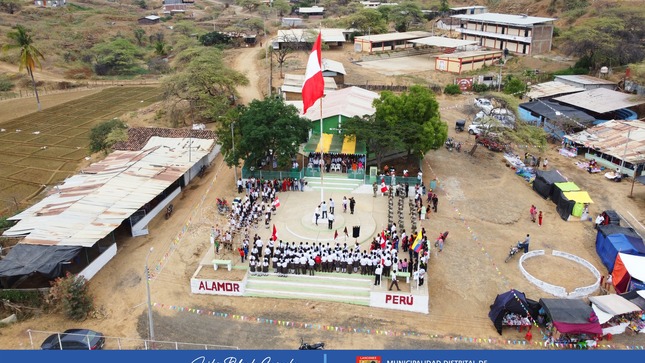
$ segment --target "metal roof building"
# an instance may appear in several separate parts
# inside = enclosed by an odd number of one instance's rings
[[[452,17],[462,21],[462,25],[456,30],[460,32],[463,40],[475,40],[482,46],[502,50],[506,49],[510,52],[521,54],[537,54],[549,52],[552,46],[553,22],[557,19],[530,16],[493,13],[482,13],[470,15],[456,15]]]
[[[530,86],[530,90],[527,94],[529,99],[537,99],[546,98],[584,91],[584,89],[579,87],[575,86],[569,84],[556,81],[551,81],[532,85]]]
[[[324,107],[322,113],[323,119],[334,117],[334,118],[342,116],[349,118],[356,116],[372,115],[376,110],[372,105],[373,101],[379,98],[379,94],[362,88],[353,86],[339,90],[329,91],[323,100]],[[313,121],[320,121],[320,103],[316,103],[311,106],[303,117],[307,118]]]
[[[152,200],[174,183],[203,158],[211,153],[215,145],[215,139],[169,138],[151,137],[143,149],[136,151],[115,151],[99,162],[92,164],[81,173],[66,179],[63,184],[55,188],[55,192],[28,209],[10,218],[18,223],[3,233],[4,236],[13,237],[26,236],[20,243],[28,244],[91,247],[97,242],[108,235],[139,209]]]
[[[640,165],[645,164],[645,122],[636,120],[632,121],[620,121],[612,120],[577,133],[565,136],[565,139],[584,148],[588,148],[589,152],[585,155],[589,159],[595,159],[601,164],[613,170],[620,165],[624,159],[625,163],[625,168],[622,173],[634,176],[635,165]]]
[[[357,52],[370,52],[388,51],[400,49],[412,48],[414,45],[411,40],[423,38],[431,36],[431,32],[419,31],[409,31],[411,32],[390,33],[359,36],[354,38],[354,50]]]
[[[430,46],[450,48],[455,48],[460,47],[477,44],[476,41],[463,40],[444,37],[436,36],[431,36],[423,38],[411,40],[411,42],[418,44]]]
[[[554,98],[554,100],[563,103],[599,114],[603,114],[621,109],[635,106],[645,104],[645,98],[638,96],[624,93],[603,88],[597,88],[591,90]]]
[[[599,78],[586,75],[555,75],[555,81],[584,89],[585,90],[589,90],[597,88],[604,88],[612,90],[616,89],[616,83],[611,81]]]

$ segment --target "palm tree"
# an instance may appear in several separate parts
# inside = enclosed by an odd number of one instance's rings
[[[26,68],[28,73],[31,78],[38,106],[38,111],[42,110],[37,89],[37,87],[33,72],[36,66],[42,68],[39,58],[43,60],[45,59],[41,52],[33,46],[31,36],[23,26],[18,25],[14,27],[15,30],[7,33],[7,37],[13,42],[9,44],[6,44],[2,47],[3,51],[18,49],[20,50],[20,59],[19,72]]]

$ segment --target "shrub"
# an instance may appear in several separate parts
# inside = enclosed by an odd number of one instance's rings
[[[483,83],[477,83],[473,85],[472,90],[477,93],[483,93],[488,91],[489,89],[488,85],[487,85]]]
[[[116,118],[111,120],[103,122],[91,129],[90,134],[90,151],[93,152],[103,151],[107,152],[117,141],[122,141],[119,137],[115,137],[115,135],[119,135],[118,130],[124,131],[128,127],[126,123]]]
[[[447,85],[444,89],[444,93],[450,95],[458,95],[462,93],[460,88],[459,85],[453,84],[449,84],[451,85]]]
[[[79,321],[84,320],[93,308],[93,299],[88,292],[89,284],[87,280],[81,276],[73,275],[68,272],[65,277],[58,278],[53,282],[50,291],[50,302],[54,307],[62,310],[68,318]]]
[[[12,89],[13,89],[14,85],[9,78],[5,75],[0,75],[0,92],[4,92],[9,91]]]

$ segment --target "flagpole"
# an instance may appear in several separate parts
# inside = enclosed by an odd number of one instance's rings
[[[321,143],[320,141],[321,149],[321,165],[320,172],[321,192],[321,204],[324,200],[324,189],[323,180],[324,158],[324,153],[323,130],[323,104],[324,92],[322,97],[319,99],[320,105],[320,137]]]

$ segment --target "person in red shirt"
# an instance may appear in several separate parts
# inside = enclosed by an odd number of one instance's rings
[[[314,259],[315,265],[315,269],[316,271],[320,271],[320,268],[322,259],[321,259],[320,255],[316,255],[316,257]]]

